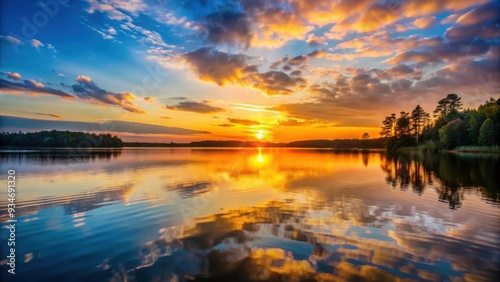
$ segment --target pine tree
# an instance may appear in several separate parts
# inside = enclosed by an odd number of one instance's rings
[[[421,134],[422,130],[421,130],[425,123],[426,119],[428,115],[423,108],[420,107],[420,105],[417,105],[411,114],[412,127],[415,135],[416,136],[416,140],[418,143],[419,135]]]
[[[400,117],[397,119],[396,124],[395,133],[396,137],[400,138],[411,134],[411,122],[409,113],[403,111],[401,112],[400,113]]]
[[[394,134],[395,124],[396,120],[396,116],[394,113],[390,116],[386,117],[383,122],[382,131],[381,129],[380,135],[383,137],[392,137]]]

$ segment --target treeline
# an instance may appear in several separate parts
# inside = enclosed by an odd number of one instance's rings
[[[99,134],[79,132],[63,131],[51,130],[53,131],[44,131],[32,133],[14,133],[2,132],[0,136],[0,146],[19,147],[75,147],[86,148],[123,147],[124,143],[119,137],[109,134]]]
[[[441,99],[433,112],[434,121],[431,119],[431,115],[418,105],[410,112],[401,111],[398,117],[394,113],[384,119],[382,129],[380,134],[385,140],[384,145],[387,150],[391,151],[399,148],[425,144],[435,149],[451,149],[461,146],[495,146],[500,144],[500,98],[496,100],[491,98],[481,105],[476,109],[463,109],[462,106],[461,98],[455,94],[448,94],[445,98]]]
[[[198,141],[187,143],[150,143],[136,142],[124,143],[124,146],[131,147],[276,147],[299,148],[322,148],[343,149],[360,148],[358,149],[379,148],[383,148],[384,142],[384,138],[376,138],[374,139],[367,139],[363,140],[359,139],[316,140],[309,140],[297,141],[286,143],[261,142],[255,141],[220,141],[214,140]]]
[[[314,140],[296,141],[288,143],[286,147],[323,148],[347,149],[352,148],[383,148],[384,142],[384,138],[376,138],[374,139],[346,139],[324,140]]]

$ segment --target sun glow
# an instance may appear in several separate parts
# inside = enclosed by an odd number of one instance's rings
[[[262,153],[262,150],[260,146],[258,149],[258,154],[257,161],[258,163],[262,163],[264,160]]]
[[[264,137],[264,132],[263,130],[259,130],[256,134],[256,138],[260,140]]]

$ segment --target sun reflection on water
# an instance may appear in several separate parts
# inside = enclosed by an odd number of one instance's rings
[[[244,149],[177,149],[125,150],[118,158],[79,163],[56,179],[52,177],[45,159],[5,159],[9,162],[25,162],[24,188],[17,214],[28,231],[20,232],[20,253],[35,253],[26,270],[20,269],[19,280],[40,272],[41,281],[59,281],[53,277],[69,272],[72,266],[66,266],[64,257],[51,257],[50,265],[40,258],[54,251],[44,244],[57,236],[62,245],[77,245],[78,249],[71,253],[82,273],[92,273],[97,265],[105,265],[93,280],[90,276],[81,281],[103,281],[118,270],[135,281],[149,281],[159,272],[167,275],[156,278],[168,281],[198,275],[212,275],[216,281],[243,281],[247,278],[269,281],[297,281],[308,278],[317,281],[367,280],[388,281],[401,279],[418,280],[470,279],[477,282],[499,272],[493,263],[498,263],[499,226],[491,223],[499,218],[496,182],[492,172],[498,165],[492,160],[454,160],[450,157],[433,159],[391,158],[379,152],[335,152],[330,150],[278,149],[261,147]],[[66,161],[59,159],[49,160],[55,165]],[[72,236],[58,237],[58,231]],[[457,178],[468,187],[454,183]],[[193,281],[209,281],[202,277]],[[125,255],[116,255],[116,249]]]

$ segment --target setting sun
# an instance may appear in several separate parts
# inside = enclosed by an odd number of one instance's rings
[[[264,132],[263,130],[259,130],[256,134],[257,139],[261,140],[264,136]]]

